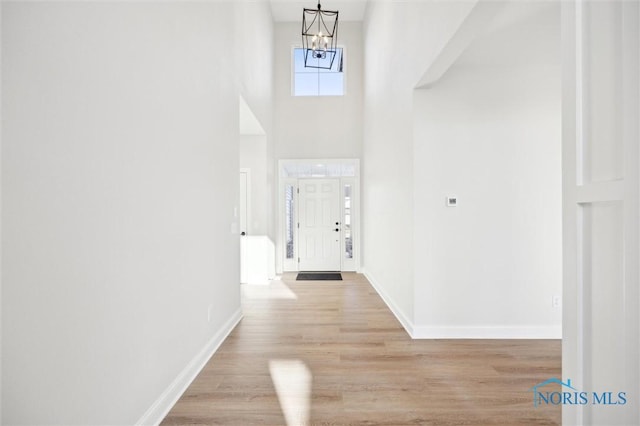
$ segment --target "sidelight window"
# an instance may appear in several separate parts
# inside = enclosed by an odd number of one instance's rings
[[[345,251],[344,255],[346,259],[353,259],[353,245],[352,224],[351,226],[352,218],[352,185],[347,183],[344,187],[344,201],[343,199],[344,207],[343,227],[344,239],[344,243]]]
[[[286,255],[286,259],[294,259],[294,190],[294,186],[287,184],[285,187],[285,233]]]

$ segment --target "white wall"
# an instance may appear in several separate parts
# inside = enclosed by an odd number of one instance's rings
[[[561,337],[561,309],[552,307],[552,297],[562,295],[560,54],[559,4],[545,3],[508,5],[497,18],[492,31],[476,39],[442,79],[432,89],[415,91],[414,118],[414,151],[415,337]],[[454,208],[444,206],[446,195],[457,195],[459,206]]]
[[[2,178],[3,174],[2,169],[2,153],[3,149],[2,140],[2,120],[0,119],[0,259],[2,259],[2,222],[1,218],[2,206]],[[2,418],[3,395],[1,382],[2,378],[3,352],[2,347],[2,314],[0,311],[0,423],[2,423]],[[2,51],[2,32],[0,29],[0,118],[2,117],[2,81],[3,83],[2,74],[2,60],[3,56]],[[2,280],[1,261],[0,264],[0,310],[2,306]],[[2,17],[3,3],[0,1],[0,24],[2,21]]]
[[[2,155],[2,337],[2,372],[3,424],[132,424],[146,412],[158,399],[204,348],[240,314],[238,236],[232,233],[233,209],[238,203],[238,96],[245,87],[254,87],[248,101],[264,122],[269,120],[270,57],[259,59],[262,75],[246,69],[234,55],[234,21],[242,11],[230,3],[4,3],[2,17],[3,150]],[[252,19],[270,17],[266,3]],[[251,76],[251,83],[238,83]]]
[[[365,270],[368,277],[407,326],[413,321],[414,265],[413,240],[413,165],[412,94],[416,83],[471,9],[475,2],[379,2],[368,3],[363,36],[365,56],[364,69],[364,120],[362,178],[363,257]]]
[[[274,45],[274,29],[269,2],[265,0],[241,1],[227,0],[234,5],[235,22],[234,30],[226,32],[222,29],[218,29],[219,36],[225,41],[233,43],[236,65],[235,69],[236,83],[243,98],[259,122],[268,137],[268,149],[270,153],[273,149],[271,139],[271,134],[273,130],[273,99],[274,91],[273,87]]]
[[[248,235],[270,235],[270,231],[269,224],[272,216],[271,189],[267,177],[267,166],[269,162],[267,156],[267,137],[263,135],[241,135],[239,148],[240,150],[240,167],[250,169],[251,222],[248,227]]]
[[[233,2],[236,13],[235,35],[237,82],[242,96],[263,130],[264,138],[258,149],[265,158],[266,164],[263,169],[252,171],[252,179],[259,184],[252,186],[253,195],[259,199],[259,204],[252,204],[254,210],[266,211],[266,217],[260,219],[259,234],[267,235],[274,241],[276,224],[274,210],[276,195],[276,181],[274,153],[274,76],[273,72],[274,42],[274,27],[271,16],[271,9],[269,3],[263,0],[251,1]],[[242,156],[247,153],[245,143],[241,142],[241,163],[246,163]]]
[[[407,329],[416,337],[479,337],[479,332],[510,333],[518,337],[559,336],[561,310],[551,308],[551,297],[561,293],[560,244],[559,33],[557,4],[512,4],[509,8],[485,7],[474,19],[500,13],[495,20],[479,26],[489,32],[477,38],[443,79],[428,91],[413,90],[456,33],[465,32],[466,19],[476,11],[476,2],[372,2],[368,6],[364,29],[365,57],[363,168],[364,271]],[[444,208],[445,195],[461,196],[460,206],[453,210]]]
[[[292,64],[291,60],[293,46],[301,47],[300,23],[277,23],[275,27],[275,137],[275,159],[310,158],[360,158],[362,144],[362,24],[354,22],[341,22],[339,26],[338,45],[345,48],[346,95],[342,96],[312,97],[293,97],[291,87]]]

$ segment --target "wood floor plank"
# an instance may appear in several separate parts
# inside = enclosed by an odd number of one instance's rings
[[[244,318],[223,344],[163,421],[162,425],[279,425],[294,424],[327,425],[559,425],[562,418],[558,406],[533,407],[530,387],[551,377],[561,377],[561,342],[556,340],[412,340],[407,334],[365,278],[359,274],[343,273],[343,281],[295,282],[295,274],[287,274],[269,286],[242,288]]]

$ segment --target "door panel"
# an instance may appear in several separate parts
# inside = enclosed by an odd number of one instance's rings
[[[299,271],[339,271],[341,266],[340,247],[340,188],[338,179],[305,179],[299,181],[299,204],[300,208],[299,215]]]
[[[563,376],[581,390],[587,392],[626,392],[627,404],[620,405],[590,404],[563,406],[563,425],[615,425],[640,424],[640,412],[638,408],[640,373],[638,304],[639,300],[639,152],[638,148],[640,100],[639,34],[640,14],[639,2],[614,1],[589,1],[563,2],[563,268]]]

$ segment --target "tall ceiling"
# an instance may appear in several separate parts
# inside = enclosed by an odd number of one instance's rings
[[[279,22],[301,22],[303,9],[307,8],[316,9],[319,0],[309,0],[305,1],[293,0],[270,0],[271,8],[274,21]],[[327,10],[339,10],[339,21],[363,21],[367,0],[320,0],[322,9]]]

